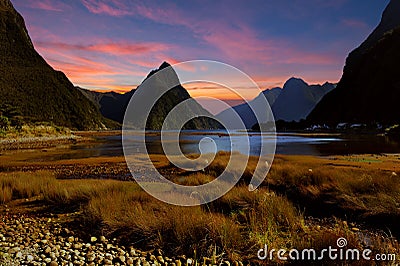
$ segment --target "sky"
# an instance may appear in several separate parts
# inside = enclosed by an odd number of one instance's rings
[[[140,84],[149,71],[156,68],[165,60],[172,64],[189,60],[214,60],[229,64],[245,72],[263,89],[282,86],[289,77],[299,77],[310,83],[338,82],[341,76],[346,56],[363,41],[379,22],[381,15],[389,0],[301,0],[201,1],[149,1],[117,0],[11,0],[17,10],[23,15],[30,35],[37,50],[51,66],[64,72],[75,85],[98,91],[128,91]],[[212,95],[212,90],[202,90],[195,86],[188,92],[193,96]],[[235,102],[235,96],[216,89],[213,96]],[[249,97],[255,97],[249,92]]]

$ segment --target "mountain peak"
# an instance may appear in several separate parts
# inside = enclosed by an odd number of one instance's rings
[[[369,49],[373,46],[388,32],[400,26],[400,18],[399,14],[400,6],[400,0],[391,0],[383,12],[380,23],[378,25],[362,44],[357,48],[351,52],[346,63],[347,64],[351,64],[355,60],[356,60]]]
[[[400,1],[396,0],[391,0],[388,5],[385,9],[382,15],[381,21],[379,26],[386,28],[382,30],[386,31],[385,32],[392,29],[396,27],[400,24],[400,18],[398,15],[398,11],[400,8]]]
[[[30,38],[23,18],[14,8],[12,4],[9,0],[0,0],[0,67],[1,71],[0,88],[0,95],[1,103],[12,106],[17,110],[22,120],[37,122],[51,122],[57,125],[65,126],[82,130],[87,129],[97,129],[104,128],[101,115],[93,104],[79,91],[78,91],[62,72],[55,71],[35,50]]]
[[[286,81],[284,85],[284,89],[287,88],[293,88],[291,87],[296,88],[302,86],[307,86],[308,84],[303,80],[300,78],[292,77]]]
[[[164,61],[160,66],[158,69],[159,70],[169,67],[171,67],[171,66],[168,62]]]
[[[23,17],[16,11],[13,5],[10,0],[0,0],[0,19],[1,17],[0,24],[0,38],[5,38],[0,40],[10,40],[14,43],[12,48],[14,53],[21,53],[22,51],[17,50],[21,47],[15,47],[15,44],[23,43],[28,45],[32,51],[34,48],[32,42],[28,34]],[[0,50],[8,49],[9,47],[0,47]],[[2,43],[3,46],[5,45]]]
[[[168,75],[173,78],[178,78],[178,77],[175,71],[171,65],[168,62],[164,61],[160,66],[159,68],[151,70],[150,72],[145,79],[145,80],[147,79],[159,71],[167,68],[170,67],[166,72],[168,72]]]
[[[373,123],[390,124],[399,122],[400,112],[397,107],[400,96],[399,86],[400,82],[398,72],[400,37],[400,0],[391,0],[383,13],[381,21],[377,27],[361,45],[350,53],[346,61],[346,65],[344,69],[342,77],[335,89],[325,96],[322,101],[318,104],[307,119],[313,123],[323,123],[335,125],[341,122],[360,123]]]

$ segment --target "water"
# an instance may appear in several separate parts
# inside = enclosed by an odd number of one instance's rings
[[[400,141],[385,136],[367,135],[360,135],[314,134],[278,133],[276,141],[276,154],[325,156],[334,155],[361,154],[400,153]],[[121,136],[103,136],[99,143],[73,145],[54,148],[49,152],[32,151],[32,156],[29,156],[29,161],[51,161],[67,159],[75,159],[95,157],[123,156],[123,151],[121,141]],[[181,134],[181,149],[185,154],[195,153],[199,153],[199,148],[198,144],[201,139],[207,137],[203,147],[205,152],[213,152],[215,148],[211,141],[216,142],[216,151],[230,151],[231,141],[233,150],[238,152],[245,153],[247,145],[245,139],[245,134],[242,132],[236,132],[232,135],[230,140],[228,135],[221,131],[186,131]],[[252,155],[260,155],[260,143],[268,145],[271,141],[271,136],[267,134],[249,133],[250,148],[249,153]],[[161,145],[159,136],[155,133],[146,138],[149,153],[161,154],[164,151]],[[135,149],[139,145],[134,141],[139,138],[132,136],[131,148]]]
[[[353,135],[353,136],[333,134],[308,134],[286,133],[278,133],[276,141],[276,154],[325,156],[334,155],[361,154],[400,153],[400,142],[386,136],[366,135]],[[181,134],[180,140],[181,142],[180,146],[183,152],[187,154],[199,152],[198,142],[205,137],[208,138],[203,147],[205,152],[210,152],[214,151],[214,146],[211,142],[212,139],[216,144],[217,151],[230,151],[231,141],[233,150],[244,153],[247,146],[244,133],[240,132],[236,132],[230,137],[223,132],[213,131],[186,131]],[[64,148],[55,153],[47,156],[43,153],[40,160],[49,160],[72,159],[94,157],[117,156],[122,156],[123,152],[121,144],[121,136],[104,136],[102,142],[90,145],[84,144],[74,145],[68,148]],[[260,143],[266,144],[271,143],[271,136],[267,134],[250,133],[250,155],[260,155]],[[159,136],[153,134],[146,138],[147,142],[147,150],[151,153],[159,154],[163,152]],[[135,140],[139,139],[132,136],[131,148],[135,148]]]

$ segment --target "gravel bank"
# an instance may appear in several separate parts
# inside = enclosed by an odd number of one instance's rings
[[[0,139],[0,150],[5,150],[28,149],[38,149],[42,148],[51,147],[64,144],[71,144],[86,140],[88,139],[83,137],[72,135],[61,135],[59,136],[54,136],[32,137],[8,138]]]
[[[119,246],[112,241],[107,239],[103,236],[93,236],[85,241],[77,236],[75,233],[63,227],[58,218],[44,217],[33,217],[22,214],[3,214],[0,219],[0,265],[48,265],[52,266],[63,265],[73,266],[74,265],[124,265],[147,266],[169,265],[173,266],[190,265],[195,265],[194,260],[183,256],[174,259],[163,256],[161,251],[157,250],[153,252],[142,252],[131,247],[129,248]],[[202,263],[196,265],[211,265],[211,260],[204,259]],[[219,265],[231,265],[227,261]],[[233,265],[244,265],[241,263],[237,262]]]

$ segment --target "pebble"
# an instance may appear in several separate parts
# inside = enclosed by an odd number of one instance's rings
[[[67,228],[63,228],[62,224],[58,223],[56,218],[49,219],[48,217],[44,218],[36,217],[34,218],[23,215],[15,215],[5,214],[0,221],[0,252],[0,264],[11,265],[63,266],[86,265],[125,265],[146,266],[159,265],[182,266],[181,258],[185,265],[195,265],[196,263],[193,259],[182,256],[172,258],[164,257],[161,250],[155,250],[154,253],[150,252],[142,252],[131,247],[127,248],[115,244],[116,239],[109,240],[104,236],[90,236],[90,243],[86,243],[73,232]],[[19,230],[22,224],[28,230]],[[226,261],[224,265],[231,266]]]

